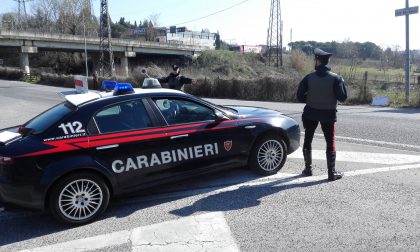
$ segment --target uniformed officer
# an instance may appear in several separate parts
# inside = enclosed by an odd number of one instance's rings
[[[169,88],[171,89],[182,90],[184,84],[195,84],[196,80],[180,75],[180,70],[179,66],[173,64],[171,73],[166,77],[158,78],[159,83],[168,83]]]
[[[305,130],[305,135],[304,139],[303,152],[305,164],[305,168],[302,173],[307,176],[312,176],[312,149],[311,145],[315,131],[320,122],[326,142],[326,153],[328,172],[328,180],[333,181],[342,178],[343,174],[335,170],[336,149],[335,140],[335,131],[337,100],[342,102],[347,99],[347,91],[342,77],[332,72],[328,65],[331,54],[316,47],[314,51],[315,71],[305,76],[299,85],[297,93],[297,99],[301,102],[306,103],[302,116],[303,126]]]

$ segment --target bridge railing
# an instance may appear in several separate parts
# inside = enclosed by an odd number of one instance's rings
[[[84,43],[85,39],[84,36],[64,34],[46,33],[38,32],[20,31],[8,30],[0,29],[0,38],[8,38],[23,39],[32,40],[55,41],[69,41],[79,43]],[[200,51],[209,50],[210,48],[206,46],[191,45],[181,44],[173,44],[161,42],[142,41],[130,39],[125,39],[113,38],[112,41],[113,44],[123,46],[143,47],[162,48],[184,50]],[[86,42],[90,44],[100,44],[100,39],[97,37],[92,37],[86,36]]]

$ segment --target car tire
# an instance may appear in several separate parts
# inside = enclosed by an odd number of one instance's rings
[[[277,173],[283,166],[286,160],[287,156],[287,147],[284,140],[279,136],[271,134],[260,137],[257,139],[252,149],[251,154],[248,165],[251,169],[262,175],[268,176]]]
[[[102,178],[92,173],[83,172],[83,173],[72,174],[61,179],[52,189],[49,200],[50,211],[55,218],[64,223],[72,225],[82,225],[93,221],[106,210],[110,198],[110,194],[108,186]]]

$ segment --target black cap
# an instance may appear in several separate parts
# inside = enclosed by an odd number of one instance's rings
[[[333,53],[326,52],[322,50],[319,48],[315,48],[314,50],[315,58],[329,58],[332,54]]]

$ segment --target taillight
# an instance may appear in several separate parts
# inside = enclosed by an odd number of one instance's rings
[[[9,157],[6,157],[0,156],[0,165],[10,165],[14,163],[14,162],[13,158]]]

